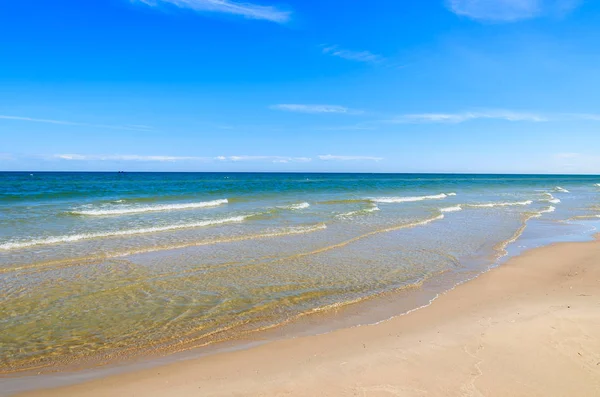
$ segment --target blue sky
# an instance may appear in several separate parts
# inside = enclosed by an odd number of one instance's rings
[[[231,0],[22,0],[0,2],[0,170],[281,171],[600,173],[600,3],[588,0],[432,0],[415,1],[259,0],[244,3]]]

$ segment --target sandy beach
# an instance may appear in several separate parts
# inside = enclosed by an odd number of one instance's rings
[[[21,394],[30,396],[308,396],[599,396],[600,390],[600,242],[565,243],[533,250],[446,293],[426,308],[374,325],[341,330],[326,334],[274,342],[246,350],[220,354],[136,372],[131,372],[68,387]]]

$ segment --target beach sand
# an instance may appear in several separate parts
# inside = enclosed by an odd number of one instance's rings
[[[23,394],[29,396],[281,396],[600,396],[600,242],[566,243],[533,250],[446,293],[427,307],[375,325],[345,329],[321,335],[272,342],[250,349],[213,355],[135,372],[131,372],[72,386]]]

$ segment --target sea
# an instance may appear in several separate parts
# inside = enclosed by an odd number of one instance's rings
[[[350,307],[355,315],[375,309],[377,315],[364,317],[364,321],[378,321],[422,305],[456,285],[502,263],[513,253],[557,241],[572,241],[594,234],[600,217],[600,176],[512,175],[248,173],[104,173],[0,172],[0,374],[28,374],[68,368],[97,367],[125,359],[168,355],[250,337],[318,314],[321,324],[331,314]],[[385,296],[385,310],[372,303]]]

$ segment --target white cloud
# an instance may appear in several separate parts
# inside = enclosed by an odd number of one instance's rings
[[[76,122],[66,121],[62,120],[44,119],[25,117],[6,115],[0,115],[0,119],[7,120],[41,123],[72,126],[77,126],[99,128],[135,131],[149,131],[153,129],[147,126],[139,125],[112,125],[96,124]]]
[[[447,0],[447,5],[450,11],[458,15],[467,17],[476,20],[502,22],[511,22],[538,17],[544,15],[563,15],[571,11],[581,3],[581,0]]]
[[[280,10],[272,6],[266,6],[249,3],[244,3],[227,0],[137,0],[150,6],[156,6],[163,3],[171,4],[181,8],[185,8],[203,12],[215,12],[224,13],[242,16],[249,19],[265,20],[280,23],[286,23],[290,18],[291,12]]]
[[[546,116],[533,113],[524,113],[502,110],[495,110],[493,111],[472,112],[452,113],[434,113],[412,114],[403,115],[386,121],[392,123],[460,123],[476,119],[492,119],[510,121],[518,121],[541,122],[550,121]]]
[[[304,113],[317,114],[321,113],[328,114],[362,114],[363,112],[359,110],[351,109],[342,106],[334,105],[301,104],[278,104],[270,106],[271,109],[278,110],[293,112]]]
[[[212,162],[216,161],[225,162],[262,162],[285,163],[302,163],[311,162],[313,158],[307,157],[275,156],[246,156],[248,155],[232,156],[202,157],[194,156],[176,156],[154,155],[123,155],[71,154],[56,154],[50,157],[53,159],[72,161],[121,161],[144,162],[180,162],[184,161],[207,162]]]
[[[270,161],[276,163],[304,162],[309,162],[313,160],[308,157],[298,157],[276,156],[252,156],[242,155],[240,156],[219,156],[215,158],[216,160],[223,161],[241,162],[248,161]]]
[[[325,161],[380,161],[384,159],[380,157],[364,156],[350,156],[328,155],[321,155],[317,157],[320,158],[318,159]]]
[[[375,54],[369,51],[355,51],[343,49],[336,45],[331,46],[327,46],[323,48],[322,53],[341,58],[348,60],[367,63],[381,63],[385,61],[385,59],[382,55]]]
[[[75,161],[130,161],[153,162],[166,162],[189,161],[210,161],[212,158],[203,157],[183,156],[185,157],[173,156],[156,156],[134,155],[93,155],[71,154],[58,154],[53,156],[56,159]]]

